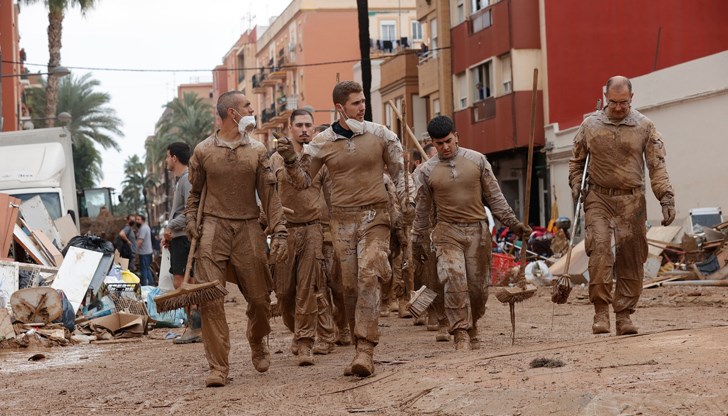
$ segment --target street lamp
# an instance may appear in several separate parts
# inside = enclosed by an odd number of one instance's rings
[[[56,117],[44,118],[35,118],[27,119],[23,124],[23,130],[30,130],[34,129],[34,125],[33,120],[39,121],[43,121],[51,119],[57,120],[64,126],[68,126],[72,119],[72,115],[67,112],[60,112]]]
[[[66,76],[70,74],[70,70],[68,68],[58,65],[60,66],[53,67],[49,72],[45,73],[31,73],[25,74],[27,73],[17,74],[5,74],[0,76],[1,78],[12,77],[17,77],[37,75],[46,75],[53,76],[62,77]]]

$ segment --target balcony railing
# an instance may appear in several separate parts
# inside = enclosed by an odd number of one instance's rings
[[[275,104],[273,104],[268,108],[264,109],[261,114],[261,124],[265,124],[266,123],[276,116],[276,113]]]
[[[489,97],[485,99],[472,104],[472,112],[473,122],[477,122],[493,118],[496,116],[496,112],[495,97]]]

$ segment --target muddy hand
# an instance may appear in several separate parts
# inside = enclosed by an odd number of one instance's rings
[[[292,163],[298,157],[293,147],[292,142],[288,138],[283,136],[276,132],[273,132],[275,146],[277,151],[284,159],[288,163]]]

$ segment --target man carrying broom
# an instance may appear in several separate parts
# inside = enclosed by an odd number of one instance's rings
[[[250,137],[248,132],[255,126],[254,111],[249,100],[239,91],[231,91],[220,95],[217,104],[217,111],[222,121],[222,127],[195,147],[189,165],[189,178],[192,186],[185,211],[188,233],[191,239],[199,239],[199,247],[196,253],[195,277],[199,283],[217,281],[224,285],[227,268],[232,268],[234,279],[247,301],[247,337],[250,345],[254,367],[260,372],[267,371],[270,363],[268,349],[263,340],[270,332],[270,293],[273,288],[268,262],[265,237],[258,223],[259,209],[256,203],[256,191],[267,216],[267,222],[272,233],[270,256],[277,261],[285,261],[287,257],[287,233],[281,204],[276,189],[276,178],[272,170],[265,146]],[[209,387],[225,386],[228,374],[230,342],[223,297],[201,305],[202,336],[210,371],[205,383]],[[202,224],[197,223],[198,210],[202,211]]]
[[[413,233],[413,245],[421,245],[425,242],[424,233],[429,226],[431,213],[434,207],[436,216],[431,238],[436,250],[438,279],[444,286],[445,313],[449,323],[449,331],[454,337],[455,350],[479,349],[477,322],[484,315],[490,272],[491,242],[483,201],[487,202],[496,218],[519,235],[530,233],[532,229],[519,221],[505,199],[485,155],[458,146],[458,138],[451,119],[445,116],[437,116],[429,122],[427,129],[438,154],[423,164],[417,178],[419,184]],[[429,246],[422,250],[429,253]]]

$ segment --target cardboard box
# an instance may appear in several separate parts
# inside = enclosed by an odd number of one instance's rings
[[[113,334],[123,331],[140,335],[145,332],[145,325],[143,316],[121,312],[117,312],[110,315],[94,319],[88,321],[86,325],[93,326],[99,326],[108,329]]]

